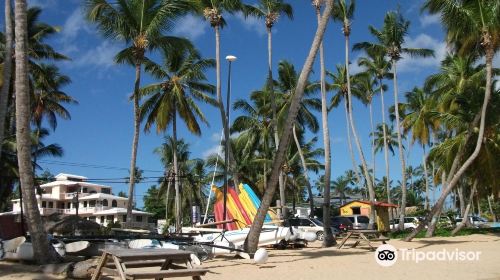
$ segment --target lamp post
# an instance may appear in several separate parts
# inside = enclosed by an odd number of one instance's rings
[[[230,105],[231,83],[231,63],[237,59],[235,56],[229,55],[225,57],[228,62],[229,67],[228,72],[227,100],[226,105],[225,132],[224,130],[225,147],[224,152],[225,156],[224,165],[225,163],[224,171],[224,175],[223,198],[223,220],[227,220],[227,209],[226,205],[227,199],[228,177],[228,167],[229,157],[228,153],[229,145],[229,125]],[[224,224],[224,231],[226,228],[226,224]]]

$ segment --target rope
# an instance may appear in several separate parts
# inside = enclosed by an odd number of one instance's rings
[[[220,140],[219,149],[218,149],[216,161],[213,174],[212,180],[209,191],[204,218],[202,224],[204,224],[205,223],[207,219],[208,211],[212,193],[211,189],[214,184],[215,180],[215,177],[218,165],[218,161],[221,151],[223,135],[224,135],[221,131],[221,136]]]

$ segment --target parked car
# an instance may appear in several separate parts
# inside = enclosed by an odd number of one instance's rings
[[[416,229],[419,223],[419,219],[416,217],[405,217],[404,220],[404,225],[403,229],[406,230],[411,230]],[[399,229],[399,219],[393,219],[390,223],[390,228],[391,230],[395,230]]]
[[[347,216],[343,216],[350,220],[353,226],[353,229],[367,229],[369,225],[369,219],[367,216],[361,215],[351,215]]]
[[[297,218],[291,218],[285,221],[284,225],[287,226],[291,226],[296,227],[306,232],[312,232],[316,234],[318,240],[322,241],[324,238],[324,230],[323,223],[319,220],[315,218],[295,217]],[[339,232],[334,228],[332,226],[332,230],[335,235]]]
[[[331,219],[331,226],[335,228],[340,232],[343,232],[353,228],[353,224],[350,219],[344,216],[336,216]]]
[[[479,227],[483,226],[488,223],[488,220],[482,217],[474,216],[468,216],[470,224],[475,227]],[[461,218],[455,218],[456,225],[458,225],[462,223],[463,222],[463,218],[459,217]]]

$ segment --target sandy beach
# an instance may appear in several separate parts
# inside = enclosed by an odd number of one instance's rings
[[[407,257],[404,261],[400,250],[396,264],[389,267],[381,267],[375,260],[375,255],[367,247],[353,248],[347,246],[342,249],[330,248],[322,249],[319,242],[310,243],[307,248],[301,249],[276,250],[270,249],[268,263],[257,265],[248,260],[237,259],[232,257],[220,257],[203,263],[202,267],[210,269],[210,273],[202,278],[207,280],[218,279],[223,280],[288,279],[362,279],[368,276],[372,279],[423,279],[427,280],[436,279],[500,279],[500,267],[498,261],[500,257],[500,236],[494,235],[471,235],[458,237],[419,239],[413,242],[409,243],[398,240],[391,240],[387,243],[398,249],[415,249],[415,252],[422,252],[429,256],[428,252],[439,252],[445,250],[450,254],[458,252],[475,252],[468,255],[474,254],[479,255],[479,260],[422,260],[417,263]],[[0,265],[0,279],[55,279],[54,277],[46,276],[36,272],[38,268],[34,266],[23,265],[2,261]]]

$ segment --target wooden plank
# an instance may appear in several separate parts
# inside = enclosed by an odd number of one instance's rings
[[[105,265],[107,261],[108,255],[108,253],[104,251],[94,273],[91,279],[94,280],[96,280],[100,278],[101,271],[102,269]]]
[[[197,277],[205,275],[210,270],[206,269],[181,269],[177,270],[164,270],[148,272],[126,272],[127,279],[142,279],[163,278],[186,277]]]
[[[126,280],[125,272],[124,272],[119,259],[115,256],[113,255],[112,257],[115,264],[115,269],[118,273],[120,277],[122,280]]]
[[[148,267],[161,266],[164,262],[163,260],[159,259],[157,260],[152,260],[136,261],[132,261],[124,262],[124,265],[128,268],[144,267]],[[115,264],[114,263],[110,263],[106,265],[106,267],[111,268],[115,268]]]
[[[344,246],[345,242],[350,238],[353,233],[354,232],[349,231],[339,244],[337,248],[340,249]]]
[[[124,262],[137,260],[151,260],[164,259],[168,258],[178,260],[182,260],[186,259],[190,257],[191,252],[173,249],[161,249],[158,248],[154,249],[117,249],[103,250],[111,255],[115,256]]]

